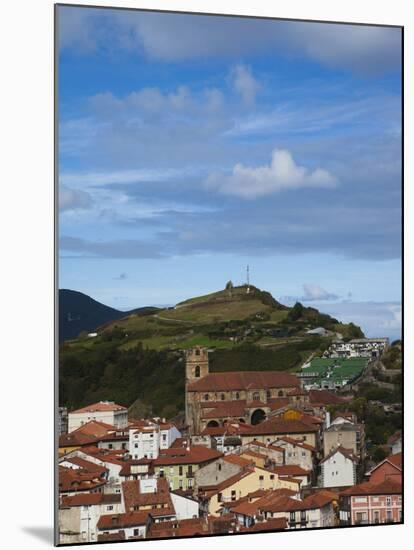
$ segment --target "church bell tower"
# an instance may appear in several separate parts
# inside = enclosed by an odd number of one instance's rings
[[[197,346],[193,348],[186,351],[186,384],[191,383],[196,381],[199,379],[204,377],[209,374],[209,364],[208,353],[207,349],[200,346]]]

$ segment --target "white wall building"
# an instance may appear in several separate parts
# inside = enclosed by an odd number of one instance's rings
[[[358,460],[351,450],[350,450],[339,447],[335,450],[331,451],[321,462],[321,472],[320,485],[325,488],[334,487],[347,487],[357,484],[356,471]]]
[[[68,414],[68,432],[71,432],[89,422],[94,420],[120,428],[125,428],[128,424],[128,409],[111,401],[102,401],[73,411]]]
[[[129,452],[133,460],[139,460],[143,458],[155,459],[158,458],[160,449],[165,449],[170,448],[173,443],[181,434],[173,424],[165,422],[163,419],[155,419],[152,421],[145,420],[137,423],[130,428],[129,435]]]
[[[199,517],[199,503],[193,498],[189,496],[183,494],[177,491],[171,491],[170,494],[176,515],[178,520],[195,518]]]

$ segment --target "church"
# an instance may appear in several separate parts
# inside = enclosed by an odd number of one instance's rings
[[[208,349],[198,346],[186,351],[186,371],[185,394],[186,422],[191,434],[198,434],[207,427],[214,427],[221,426],[228,420],[255,425],[266,419],[272,411],[276,410],[286,405],[291,401],[290,396],[295,395],[295,399],[300,399],[302,391],[300,387],[300,382],[296,376],[285,372],[265,371],[242,371],[215,373],[209,373]]]

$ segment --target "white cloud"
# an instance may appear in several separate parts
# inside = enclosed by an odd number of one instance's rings
[[[334,300],[338,298],[337,294],[330,293],[317,284],[304,284],[303,287],[304,291],[304,295],[303,300],[305,301],[328,300]]]
[[[59,191],[59,209],[62,211],[74,210],[83,209],[87,209],[91,208],[93,203],[92,198],[90,194],[84,191],[77,189],[72,189],[64,185],[61,185]]]
[[[61,190],[67,184],[77,187],[102,186],[116,184],[134,184],[138,183],[163,181],[188,175],[192,173],[191,169],[163,169],[159,170],[155,169],[144,169],[118,170],[119,171],[83,172],[63,173],[60,178],[61,184]],[[68,200],[66,194],[64,200]]]
[[[305,167],[296,164],[290,152],[282,149],[274,149],[270,165],[255,167],[249,167],[242,164],[236,164],[230,175],[211,174],[205,182],[206,188],[215,189],[220,193],[238,196],[246,199],[250,199],[275,193],[283,190],[314,187],[331,188],[337,184],[337,178],[325,169],[317,168],[312,171]]]
[[[252,105],[255,101],[256,95],[260,89],[260,85],[252,75],[250,68],[243,65],[238,65],[233,68],[231,72],[232,84],[235,90],[241,97],[243,101],[246,105]]]
[[[96,10],[72,7],[60,7],[59,35],[61,47],[89,53],[100,48],[104,50],[119,48],[162,61],[178,61],[197,58],[240,56],[265,52],[269,55],[283,56],[303,55],[325,65],[345,68],[360,73],[379,73],[397,68],[401,58],[401,30],[397,28],[307,22],[281,21],[242,18],[206,17],[193,15],[132,12],[125,12],[113,10]]]

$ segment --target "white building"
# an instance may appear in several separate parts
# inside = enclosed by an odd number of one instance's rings
[[[171,491],[170,494],[176,515],[178,520],[195,518],[199,518],[199,502],[192,497],[187,495],[183,492],[178,491]]]
[[[356,473],[358,460],[351,450],[338,447],[326,456],[320,463],[321,471],[320,485],[325,488],[334,487],[348,487],[357,484],[357,477]]]
[[[97,493],[87,493],[71,496],[67,496],[62,498],[59,509],[59,525],[60,543],[65,544],[69,544],[83,542],[96,542],[98,533],[97,524],[101,515],[108,514],[118,514],[124,512],[124,509],[121,495]]]
[[[165,421],[165,419],[153,419],[152,421],[148,420],[144,420],[136,422],[130,427],[129,436],[129,452],[133,460],[139,460],[143,458],[155,459],[158,458],[160,449],[169,449],[173,443],[181,434],[174,425]]]
[[[68,414],[68,432],[71,432],[91,421],[97,421],[114,426],[117,428],[125,428],[128,424],[128,409],[111,401],[102,401],[73,411]]]
[[[286,436],[277,439],[274,443],[277,447],[284,449],[284,464],[289,465],[297,465],[306,470],[313,470],[314,466],[314,458],[317,450],[312,446],[303,441],[294,439]]]

